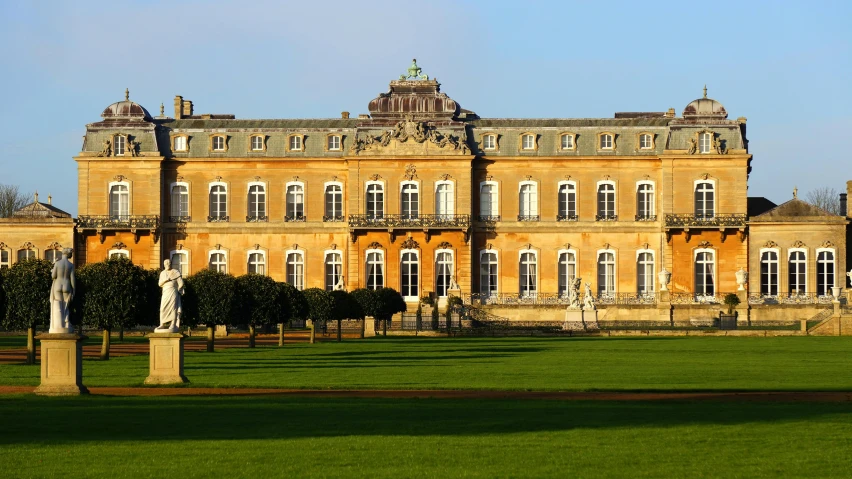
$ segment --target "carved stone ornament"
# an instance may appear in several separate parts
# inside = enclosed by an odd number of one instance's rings
[[[801,240],[797,240],[793,242],[792,247],[795,248],[804,248],[807,246]]]
[[[367,246],[368,249],[384,249],[382,245],[379,243],[375,241],[374,241]]]
[[[406,179],[408,180],[412,180],[417,177],[416,172],[416,166],[413,164],[408,164],[407,166],[406,164],[405,174],[404,174]]]
[[[111,154],[111,140],[107,139],[105,139],[102,143],[102,150],[98,153],[97,157],[109,157]]]
[[[357,154],[364,151],[387,147],[394,141],[400,144],[412,139],[414,143],[423,143],[428,141],[443,150],[460,150],[465,154],[469,153],[466,130],[462,130],[456,137],[446,132],[442,132],[433,127],[428,126],[425,122],[415,121],[409,117],[397,123],[392,129],[384,131],[380,136],[368,135],[362,138],[356,137],[350,149],[352,153]]]
[[[24,242],[19,249],[28,250],[35,249],[35,245],[33,243],[29,242]]]
[[[291,247],[292,250],[297,250],[299,249],[299,245],[294,243]]]
[[[422,68],[416,64],[416,59],[413,59],[411,65],[407,70],[407,74],[400,75],[399,80],[405,81],[408,80],[427,80],[429,79],[428,75],[422,73]]]
[[[660,291],[668,291],[667,287],[670,282],[672,274],[664,267],[658,274],[658,280],[660,284]]]
[[[114,180],[118,182],[120,182],[124,181],[125,177],[122,175],[116,175],[115,177],[114,175]]]
[[[220,250],[222,249],[221,244],[216,244],[215,247],[216,250]]]
[[[254,244],[254,248],[252,249],[256,250],[260,250],[260,245],[258,244]]]
[[[835,246],[833,242],[829,240],[825,240],[821,245],[822,248],[832,248]]]
[[[337,245],[336,243],[332,243],[330,246],[331,251],[332,250],[336,250],[337,249]]]
[[[448,174],[449,173],[445,173],[441,175],[440,174],[440,178],[445,181],[452,179],[452,175]]]
[[[413,238],[409,237],[406,240],[401,243],[401,248],[404,249],[419,249],[419,245]]]
[[[52,242],[45,248],[48,250],[60,250],[62,249],[62,245],[56,242]]]
[[[3,242],[0,242],[0,250],[8,249],[9,248],[8,245]]]
[[[183,251],[184,249],[184,245],[181,243],[177,243],[176,246],[176,251]]]
[[[126,249],[126,245],[122,242],[118,241],[120,242],[116,242],[112,245],[111,249]]]
[[[370,176],[370,178],[371,180],[376,181],[380,180],[382,178],[381,175],[378,174],[374,174]]]
[[[451,249],[453,248],[451,244],[449,242],[443,241],[445,242],[442,242],[437,245],[437,249]]]
[[[775,242],[771,240],[769,240],[765,242],[763,246],[765,248],[777,248],[778,246],[779,245]]]
[[[701,241],[698,245],[699,248],[712,248],[712,244],[709,241],[705,240],[703,241]]]
[[[735,278],[738,285],[738,291],[745,291],[745,285],[748,281],[748,272],[741,267],[738,271],[735,272]]]
[[[604,243],[603,245],[603,249],[608,250],[609,250],[611,245],[609,244],[611,243]]]

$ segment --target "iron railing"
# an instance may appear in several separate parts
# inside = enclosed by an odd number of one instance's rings
[[[262,215],[247,215],[246,218],[246,222],[268,222],[268,216]]]
[[[556,220],[560,222],[569,221],[574,221],[574,222],[578,221],[578,215],[576,214],[566,215],[568,214],[559,214],[556,216]]]
[[[431,214],[409,215],[386,215],[379,216],[361,214],[357,215],[348,215],[349,227],[362,228],[412,227],[458,228],[467,229],[470,225],[470,215],[464,214]]]
[[[214,216],[207,216],[207,222],[229,222],[229,216],[225,215],[218,215]]]
[[[540,215],[518,215],[517,217],[517,221],[522,222],[536,222],[540,221]]]
[[[618,219],[618,215],[614,214],[596,214],[595,216],[595,220],[598,221],[617,221]]]
[[[745,227],[747,219],[747,214],[742,213],[740,214],[665,214],[665,227],[671,227]]]
[[[501,220],[501,216],[499,215],[479,215],[477,218],[478,221],[483,222],[500,222]]]
[[[461,295],[463,303],[469,305],[473,304],[490,305],[563,305],[567,306],[571,303],[568,293],[537,292],[528,294],[512,293],[474,293]],[[623,293],[603,293],[594,295],[596,305],[627,305],[656,304],[658,300],[658,293],[621,292]],[[583,304],[585,295],[581,293],[578,298],[579,305]]]
[[[784,293],[774,295],[752,294],[748,295],[748,303],[754,305],[766,304],[767,305],[784,305],[807,304],[830,304],[834,301],[834,297],[830,294],[806,293]]]
[[[184,223],[191,222],[191,217],[189,216],[169,216],[169,222],[174,223]]]
[[[731,292],[702,293],[688,292],[670,292],[670,302],[673,304],[722,304],[725,297]]]
[[[157,229],[160,225],[160,216],[156,215],[80,215],[77,219],[77,228],[83,228],[106,229],[123,229],[127,228],[138,229]]]
[[[342,215],[324,215],[323,218],[323,222],[341,222],[345,221],[345,217]]]
[[[635,215],[635,221],[642,222],[652,222],[657,220],[657,216],[655,215]]]
[[[298,215],[294,216],[285,215],[284,217],[284,221],[287,222],[306,222],[307,220],[306,216],[302,215]]]

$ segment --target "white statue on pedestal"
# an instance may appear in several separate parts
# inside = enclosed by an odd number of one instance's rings
[[[180,327],[180,316],[182,312],[181,301],[181,296],[184,290],[184,283],[181,274],[178,270],[171,269],[171,261],[167,258],[164,262],[164,269],[160,274],[158,284],[162,289],[162,293],[160,309],[160,325],[155,330],[156,333],[165,332],[178,332]]]
[[[343,277],[341,274],[336,284],[334,285],[333,290],[337,291],[341,291],[345,290],[344,282]]]
[[[450,279],[449,284],[447,289],[450,290],[460,290],[460,286],[459,285],[456,281],[454,275],[452,275]]]
[[[584,300],[583,311],[595,311],[596,309],[594,296],[589,283],[585,283],[585,292],[583,300]]]
[[[850,280],[850,284],[852,284],[852,270],[851,270],[847,273],[847,277],[848,276]]]
[[[74,265],[68,260],[73,254],[71,248],[66,248],[62,250],[62,258],[54,263],[51,275],[53,280],[50,292],[50,319],[49,334],[73,333],[73,327],[70,322],[70,303],[73,298],[76,289],[74,270]]]
[[[569,304],[568,309],[578,310],[581,309],[579,293],[580,295],[581,278],[575,276],[571,281],[569,287]]]

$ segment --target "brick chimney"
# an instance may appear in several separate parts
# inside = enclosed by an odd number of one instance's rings
[[[343,111],[342,113],[341,111],[341,118],[344,119],[349,119],[350,115],[351,114],[347,111]]]
[[[193,114],[193,107],[192,102],[188,100],[184,100],[182,96],[177,95],[174,100],[174,115],[175,119],[185,118]]]
[[[852,217],[852,208],[849,207],[851,206],[848,202],[848,198],[852,193],[852,180],[848,181],[847,182],[847,193],[846,195],[847,199],[845,211],[847,217]]]

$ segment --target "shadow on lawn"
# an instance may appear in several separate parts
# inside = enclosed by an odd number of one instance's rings
[[[298,438],[343,436],[436,435],[470,435],[556,431],[582,428],[586,429],[668,427],[684,425],[725,425],[827,420],[837,423],[836,427],[848,427],[852,421],[852,408],[843,403],[711,402],[611,402],[532,400],[370,399],[268,397],[111,397],[45,398],[23,395],[0,398],[0,417],[4,426],[0,430],[0,444],[141,440],[157,441],[188,440]]]

